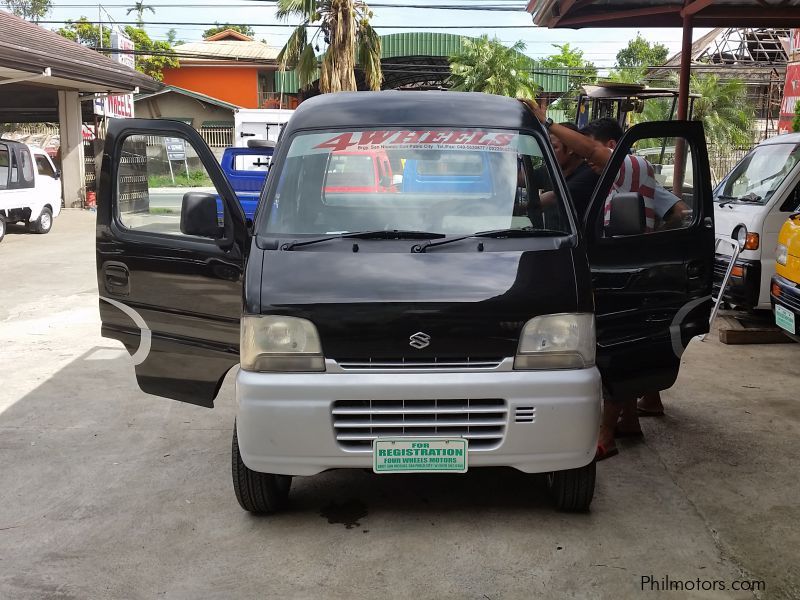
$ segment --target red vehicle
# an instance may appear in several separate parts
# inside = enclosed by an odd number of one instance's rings
[[[397,192],[393,179],[393,171],[386,151],[381,149],[373,150],[357,150],[335,151],[331,153],[327,168],[324,191],[328,193],[366,193]]]

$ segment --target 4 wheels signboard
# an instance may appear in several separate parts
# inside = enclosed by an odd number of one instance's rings
[[[787,64],[786,77],[783,98],[781,104],[781,108],[779,124],[779,134],[788,133],[792,132],[792,124],[794,120],[797,105],[800,100],[800,61]]]

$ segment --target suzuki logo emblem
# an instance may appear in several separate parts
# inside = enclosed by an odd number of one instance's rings
[[[421,349],[425,348],[430,345],[430,336],[423,332],[418,332],[410,336],[410,346],[416,349]]]

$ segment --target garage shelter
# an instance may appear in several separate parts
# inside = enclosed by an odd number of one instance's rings
[[[95,51],[66,39],[56,33],[0,10],[0,123],[58,122],[60,131],[62,181],[65,207],[81,206],[84,198],[84,167],[82,122],[93,120],[95,94],[129,94],[135,91],[155,91],[160,87],[160,83]]]

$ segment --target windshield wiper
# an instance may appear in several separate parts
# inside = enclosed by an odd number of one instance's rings
[[[727,204],[733,204],[734,202],[743,203],[755,203],[760,204],[762,199],[760,196],[752,193],[746,196],[738,197],[723,195],[717,196],[717,200],[723,200],[719,204],[720,207],[723,207]]]
[[[337,239],[345,239],[349,238],[360,239],[434,239],[446,237],[445,234],[433,232],[409,230],[372,230],[370,231],[361,231],[345,233],[326,237],[316,238],[304,241],[295,241],[286,243],[281,246],[281,250],[291,250],[295,248]]]
[[[570,235],[570,233],[561,230],[541,229],[535,229],[531,227],[525,227],[523,228],[509,228],[483,231],[435,242],[430,242],[413,246],[411,250],[412,253],[424,253],[428,248],[452,243],[472,238],[511,238],[534,237],[546,237]]]

